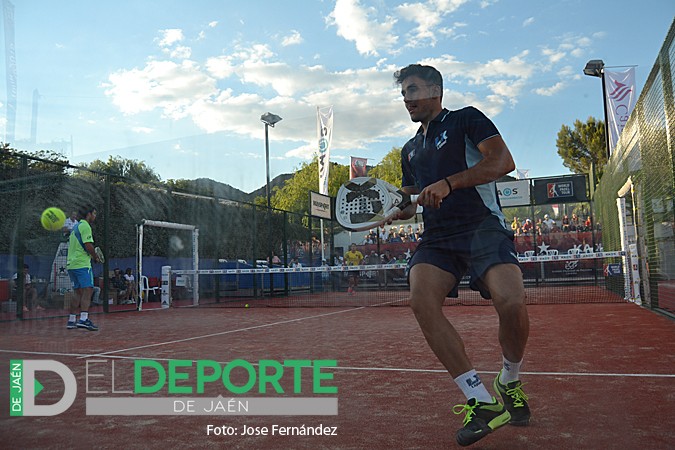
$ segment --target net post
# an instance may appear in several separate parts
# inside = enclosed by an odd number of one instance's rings
[[[137,224],[137,255],[136,259],[138,288],[137,293],[142,294],[142,289],[141,282],[143,274],[143,269],[142,265],[143,257],[143,222]],[[142,295],[140,301],[138,305],[138,310],[142,311],[143,304],[143,300]]]
[[[195,271],[193,278],[193,305],[196,306],[199,304],[199,258],[198,251],[199,229],[194,227],[192,234],[193,242],[192,241],[193,249],[192,247],[193,259],[193,267]]]
[[[161,271],[161,308],[169,308],[171,303],[171,266],[162,266]]]

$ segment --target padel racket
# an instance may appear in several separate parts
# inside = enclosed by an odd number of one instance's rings
[[[104,263],[105,262],[105,258],[103,253],[100,247],[95,247],[95,253],[97,256],[100,263]]]
[[[356,231],[362,231],[372,229],[388,221],[396,214],[410,205],[416,203],[418,195],[409,195],[389,183],[379,179],[368,177],[358,177],[347,182],[340,188],[336,197],[336,218],[339,224],[347,230]]]

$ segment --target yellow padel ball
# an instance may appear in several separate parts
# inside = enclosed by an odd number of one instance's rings
[[[47,230],[52,231],[58,231],[62,229],[66,220],[66,216],[64,212],[60,209],[56,207],[49,207],[42,212],[41,219],[41,223],[43,227]]]

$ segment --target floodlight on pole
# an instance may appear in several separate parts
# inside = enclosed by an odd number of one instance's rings
[[[605,128],[605,134],[606,154],[609,161],[610,156],[609,133],[608,121],[607,104],[605,96],[606,89],[604,73],[604,69],[605,65],[603,60],[596,59],[594,60],[589,60],[583,70],[583,73],[588,76],[601,78],[602,82],[602,92],[604,116]]]
[[[268,228],[268,259],[269,257],[268,267],[272,268],[273,258],[272,233],[271,206],[270,173],[269,156],[269,140],[268,127],[272,127],[283,119],[279,116],[268,112],[260,116],[260,120],[265,124],[265,146],[266,168],[266,188],[267,206]],[[274,296],[274,284],[272,275],[270,272],[270,295]]]
[[[274,127],[276,123],[280,122],[283,119],[279,116],[268,112],[260,116],[260,120],[265,124],[265,139],[266,161],[266,189],[267,205],[268,209],[271,208],[270,176],[269,155],[269,146],[268,127]]]

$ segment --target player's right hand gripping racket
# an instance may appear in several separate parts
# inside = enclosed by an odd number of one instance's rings
[[[394,215],[417,201],[417,195],[408,195],[389,183],[379,179],[368,177],[358,177],[347,182],[339,189],[336,199],[336,218],[339,224],[347,230],[356,231],[362,231],[375,228],[391,219]]]

